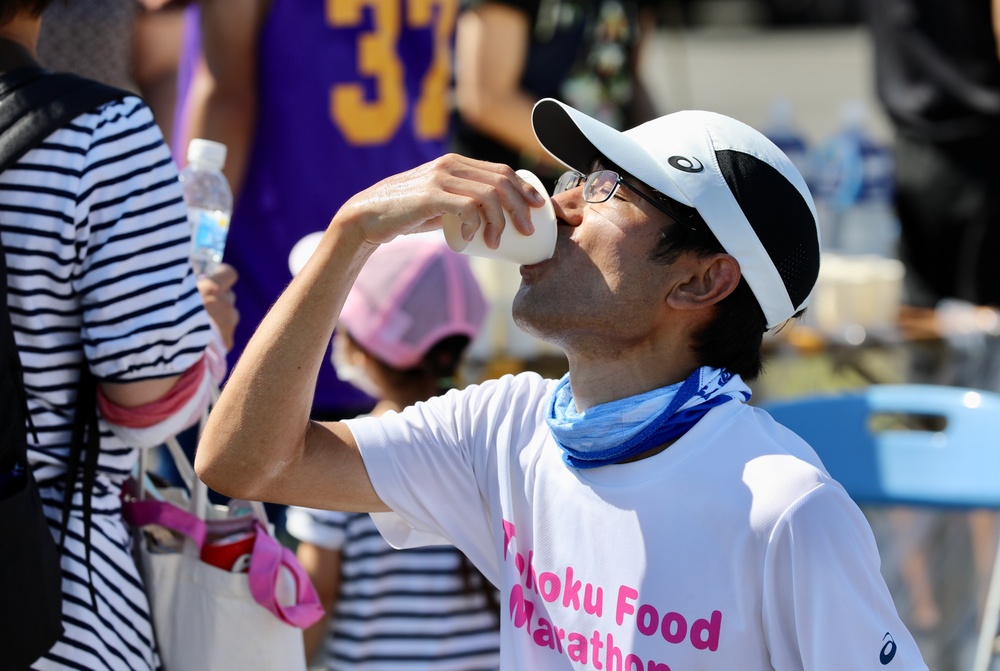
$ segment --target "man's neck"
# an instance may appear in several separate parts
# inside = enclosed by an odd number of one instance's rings
[[[670,354],[660,354],[649,356],[639,356],[634,353],[624,353],[612,360],[592,360],[568,355],[569,360],[570,382],[577,410],[581,412],[596,405],[626,398],[684,381],[699,365],[692,355],[679,355],[675,352]]]
[[[28,51],[32,58],[37,58],[37,45],[41,22],[40,17],[33,17],[24,12],[20,12],[12,19],[0,27],[0,36],[19,45]]]

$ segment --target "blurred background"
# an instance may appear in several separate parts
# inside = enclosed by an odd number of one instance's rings
[[[733,116],[758,128],[766,128],[772,119],[774,102],[786,100],[806,139],[816,144],[837,130],[841,124],[844,104],[862,100],[869,114],[872,134],[886,140],[889,136],[888,127],[875,97],[869,35],[860,15],[860,0],[665,0],[662,5],[659,31],[649,45],[642,62],[645,81],[658,106],[663,110],[708,109]]]

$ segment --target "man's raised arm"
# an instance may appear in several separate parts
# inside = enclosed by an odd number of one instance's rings
[[[343,424],[311,422],[309,418],[315,384],[345,298],[365,261],[378,245],[400,235],[441,228],[441,215],[451,213],[463,219],[463,234],[469,239],[481,224],[487,226],[485,238],[494,248],[504,226],[503,209],[507,209],[516,228],[527,235],[532,231],[528,202],[539,207],[544,198],[506,166],[449,155],[382,181],[351,198],[334,217],[312,257],[267,314],[244,351],[211,414],[196,455],[195,468],[208,486],[228,496],[346,511],[381,511],[387,509],[375,492],[351,433]]]

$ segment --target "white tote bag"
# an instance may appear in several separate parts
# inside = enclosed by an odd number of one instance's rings
[[[151,610],[159,652],[166,671],[210,670],[215,671],[305,671],[307,667],[302,631],[324,614],[313,586],[292,553],[274,538],[260,503],[230,501],[229,506],[209,506],[206,486],[195,476],[192,465],[175,440],[169,450],[191,492],[189,500],[174,489],[152,490],[145,473],[145,457],[140,458],[140,480],[133,499],[124,503],[125,518],[137,528],[137,549]],[[243,552],[230,571],[203,561],[207,546],[223,553]]]

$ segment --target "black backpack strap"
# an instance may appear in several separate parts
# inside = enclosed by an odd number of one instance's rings
[[[91,559],[92,493],[95,485],[100,451],[100,436],[97,416],[96,383],[85,359],[81,366],[69,457],[67,465],[61,524],[62,531],[59,546],[60,555],[63,551],[67,535],[73,496],[78,479],[81,485],[81,492],[83,513],[85,562],[89,572],[92,566]],[[91,578],[88,583],[94,608],[97,609],[95,584]]]
[[[42,68],[29,67],[8,71],[0,76],[0,171],[5,170],[57,129],[66,125],[74,118],[106,102],[132,94],[126,91],[68,73],[51,73]]]
[[[23,376],[19,354],[13,334],[13,330],[6,298],[6,283],[0,292],[0,397],[11,401],[0,413],[0,475],[0,498],[8,490],[14,491],[15,481],[23,477],[27,468],[27,436],[25,428],[31,420],[28,410],[27,397],[23,384]],[[2,241],[0,241],[0,274],[6,279],[6,261]]]
[[[77,116],[109,101],[123,98],[132,93],[99,82],[69,73],[53,73],[39,65],[30,51],[18,42],[0,36],[0,129],[0,172],[6,169],[55,130],[64,126]]]

